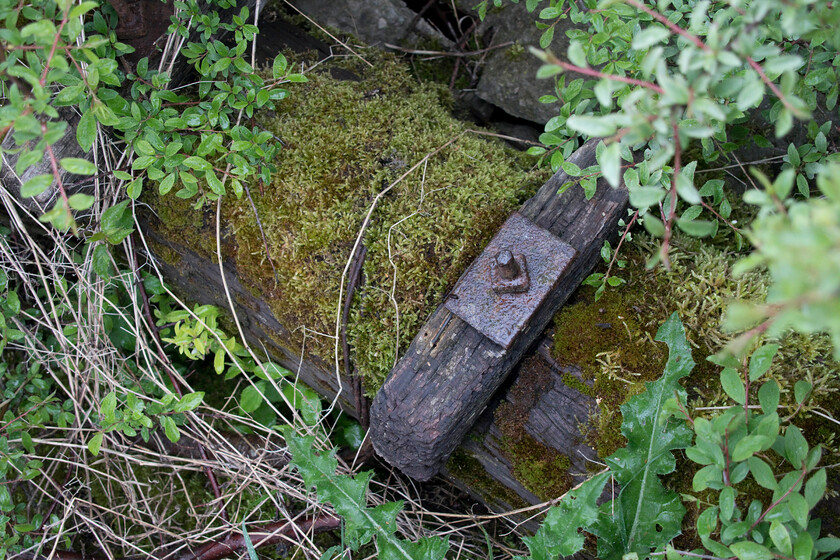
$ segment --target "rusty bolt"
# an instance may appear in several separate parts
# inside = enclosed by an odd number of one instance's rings
[[[519,266],[510,250],[505,249],[499,252],[496,257],[496,267],[500,276],[506,280],[513,280],[522,273]]]

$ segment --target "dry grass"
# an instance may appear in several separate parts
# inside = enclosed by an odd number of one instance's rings
[[[110,392],[124,393],[129,386],[142,401],[150,402],[173,389],[174,382],[182,392],[192,392],[190,383],[167,357],[137,284],[144,272],[164,280],[149,256],[141,230],[110,250],[117,275],[106,281],[93,271],[93,243],[85,245],[84,236],[94,234],[104,211],[124,198],[124,185],[112,177],[112,170],[130,165],[131,155],[101,131],[93,155],[101,174],[92,189],[97,201],[86,216],[77,216],[82,234],[78,239],[38,222],[39,209],[26,207],[3,188],[0,197],[11,235],[0,238],[0,265],[18,288],[23,310],[9,325],[25,333],[22,339],[7,346],[6,355],[30,363],[40,363],[55,385],[58,402],[67,401],[74,418],[70,426],[30,426],[33,448],[24,458],[42,461],[41,476],[26,482],[7,474],[13,498],[26,505],[22,517],[44,516],[44,524],[33,536],[37,543],[24,551],[28,557],[71,558],[68,549],[90,557],[185,558],[201,544],[224,539],[242,528],[285,522],[296,528],[301,520],[332,514],[330,507],[321,504],[287,463],[286,447],[278,434],[234,413],[203,405],[187,415],[178,447],[170,444],[156,432],[148,443],[116,431],[105,433],[100,453],[93,455],[87,445],[100,428],[98,416],[103,398]],[[371,506],[399,499],[407,504],[399,520],[401,532],[409,539],[437,535],[450,537],[452,558],[488,558],[493,547],[497,559],[522,553],[511,536],[491,537],[482,527],[494,525],[504,516],[430,511],[411,482],[393,472],[372,484],[368,500]],[[291,531],[277,554],[297,558],[319,558],[324,548],[341,537],[320,540],[311,528]],[[108,334],[116,318],[135,342],[133,349],[118,348]],[[181,46],[171,38],[160,68],[168,67]],[[332,447],[319,428],[301,428],[319,436],[321,449]],[[359,467],[340,461],[339,473],[352,475]],[[113,306],[108,301],[118,291],[126,300],[125,305]],[[253,432],[247,440],[237,435],[243,425]],[[187,311],[191,307],[170,293]],[[297,417],[285,420],[303,427]],[[444,484],[440,492],[455,492]],[[8,443],[19,448],[19,440]]]

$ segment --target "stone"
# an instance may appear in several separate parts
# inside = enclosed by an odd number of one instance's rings
[[[442,35],[423,19],[419,17],[412,29],[408,29],[416,15],[402,0],[294,0],[292,4],[320,25],[331,27],[345,33],[350,33],[373,46],[382,46],[386,43],[400,45],[406,42],[412,44],[421,39],[433,39],[446,46],[452,43]]]
[[[479,36],[489,37],[492,32],[492,44],[496,45],[514,41],[515,45],[493,51],[487,58],[477,88],[477,94],[481,99],[498,107],[513,116],[543,125],[558,112],[558,104],[545,104],[538,102],[541,96],[555,94],[553,79],[536,80],[536,73],[542,63],[528,51],[531,46],[539,48],[539,39],[542,32],[535,25],[537,13],[528,13],[523,3],[517,4],[507,4],[502,8],[489,9],[485,19],[478,28]],[[574,25],[566,18],[556,24],[553,44],[549,47],[555,54],[565,55],[569,42],[565,32]],[[477,13],[472,8],[475,2],[463,0],[459,7],[472,13]]]

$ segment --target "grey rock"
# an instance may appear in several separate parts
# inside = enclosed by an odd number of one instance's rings
[[[501,9],[490,9],[478,30],[480,35],[494,33],[492,43],[497,45],[512,41],[516,41],[516,46],[495,50],[487,59],[477,87],[477,96],[514,116],[544,125],[551,118],[557,114],[557,105],[539,103],[539,98],[544,95],[554,94],[554,81],[550,79],[536,80],[536,73],[542,63],[528,51],[528,46],[539,47],[539,39],[542,31],[535,27],[536,13],[528,13],[523,3],[506,5]],[[551,49],[555,54],[565,55],[569,42],[565,32],[574,25],[567,19],[557,23]],[[475,2],[463,0],[459,7],[473,14]]]
[[[412,44],[421,38],[432,38],[445,45],[452,43],[421,18],[416,23],[410,32],[408,28],[416,14],[401,0],[295,0],[291,3],[319,24],[331,27],[353,35],[374,46],[380,46],[385,43],[399,44],[405,41]]]

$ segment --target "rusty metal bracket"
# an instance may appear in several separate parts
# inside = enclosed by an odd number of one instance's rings
[[[448,309],[491,340],[506,349],[511,346],[527,324],[529,319],[555,286],[576,255],[576,250],[550,232],[538,226],[517,212],[511,215],[487,246],[457,282],[445,304]]]

